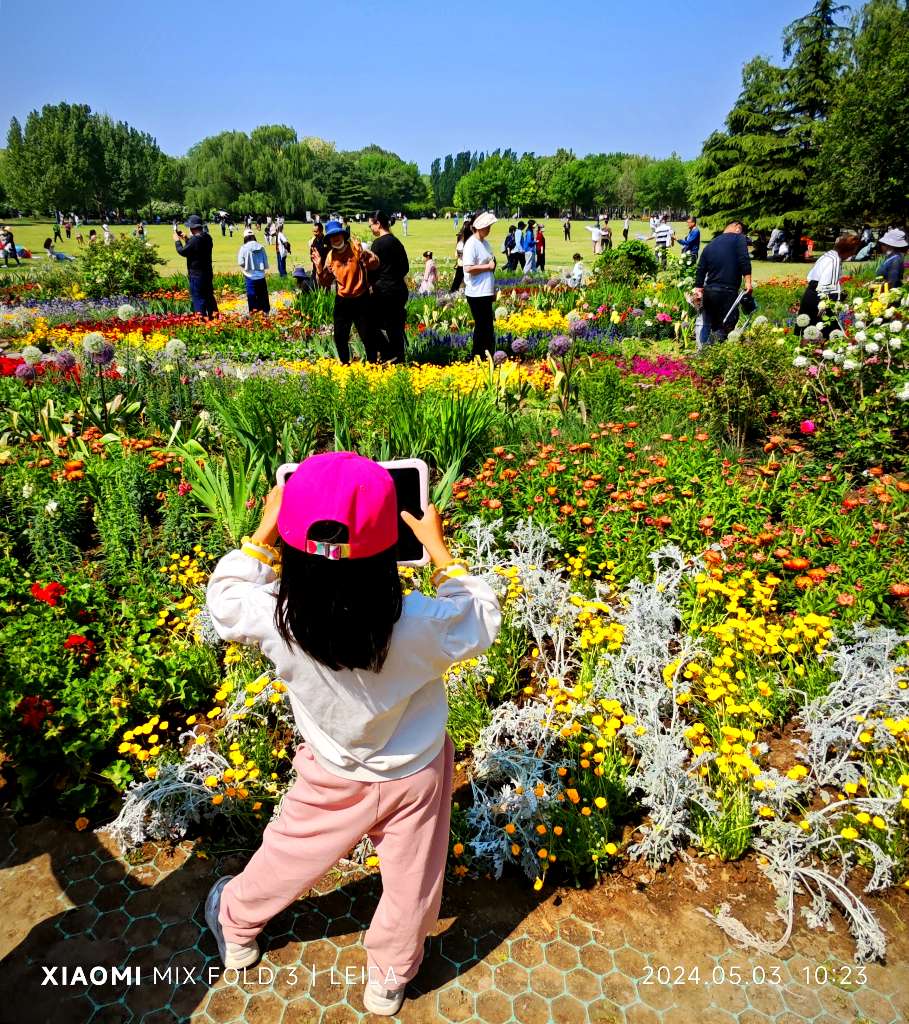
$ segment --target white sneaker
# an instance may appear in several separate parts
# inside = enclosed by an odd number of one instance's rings
[[[403,987],[397,990],[387,990],[371,981],[364,987],[363,998],[365,1008],[371,1013],[382,1016],[393,1016],[399,1012],[403,1003],[405,990]]]
[[[224,886],[235,876],[229,875],[218,879],[212,887],[206,899],[205,908],[206,923],[216,938],[219,954],[226,969],[240,969],[251,966],[260,958],[259,948],[255,940],[248,944],[240,944],[226,941],[219,920],[219,915],[221,896]]]

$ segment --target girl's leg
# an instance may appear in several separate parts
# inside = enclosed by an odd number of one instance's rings
[[[364,940],[370,980],[389,991],[401,988],[416,975],[423,957],[425,939],[438,920],[449,840],[453,765],[453,744],[447,734],[443,748],[431,764],[408,778],[380,783],[379,820],[369,832],[379,856],[383,892]]]
[[[227,883],[222,892],[219,919],[226,941],[248,945],[270,920],[308,889],[345,854],[350,851],[375,822],[379,795],[378,786],[333,775],[318,765],[306,744],[299,747],[293,763],[299,778],[286,795],[280,816],[266,827],[261,846],[240,874]]]

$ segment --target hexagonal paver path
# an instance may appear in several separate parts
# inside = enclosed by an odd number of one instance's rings
[[[590,891],[560,890],[536,897],[519,883],[480,879],[447,886],[440,920],[399,1018],[404,1021],[545,1024],[741,1024],[898,1024],[909,1020],[909,894],[899,890],[874,904],[889,940],[888,962],[860,968],[851,962],[852,943],[842,925],[829,934],[800,930],[780,956],[762,956],[736,949],[698,908],[710,899],[674,878],[657,876],[644,885],[616,877]],[[10,818],[0,823],[0,971],[6,995],[0,1002],[0,1022],[192,1024],[340,1024],[370,1020],[361,1000],[365,955],[361,936],[379,899],[380,881],[376,873],[348,867],[334,871],[272,922],[260,938],[265,954],[260,964],[241,975],[222,972],[202,915],[202,901],[214,877],[242,868],[244,854],[213,860],[199,855],[188,841],[172,849],[149,847],[142,863],[128,864],[104,835],[84,834],[51,820],[14,829]],[[755,900],[754,879],[738,894],[744,876],[716,865],[717,881],[752,927],[773,933],[775,925],[766,919],[772,899]]]

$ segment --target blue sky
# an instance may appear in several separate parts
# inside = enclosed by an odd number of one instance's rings
[[[739,89],[741,65],[756,53],[779,59],[782,27],[808,10],[812,0],[783,0],[741,5],[724,0],[534,0],[474,4],[385,0],[334,0],[328,3],[144,0],[133,4],[122,0],[0,0],[0,30],[5,41],[4,87],[0,96],[0,127],[48,102],[82,102],[151,133],[165,151],[178,155],[205,135],[267,123],[289,123],[301,136],[318,135],[347,150],[375,142],[428,169],[432,157],[463,149],[553,152],[561,145],[581,154],[616,150],[693,157],[710,131],[720,126]]]

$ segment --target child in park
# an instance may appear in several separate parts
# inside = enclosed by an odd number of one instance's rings
[[[285,796],[280,814],[265,828],[262,844],[240,875],[219,878],[206,898],[205,915],[226,968],[248,968],[260,958],[256,937],[268,921],[304,893],[367,834],[378,852],[383,892],[365,937],[368,973],[363,1000],[368,1011],[389,1017],[401,1009],[405,984],[415,976],[423,958],[425,938],[438,919],[449,839],[454,746],[446,733],[448,707],[442,675],[452,663],[479,655],[493,643],[502,619],[494,591],[449,554],[437,510],[430,504],[421,519],[400,513],[434,562],[435,599],[414,590],[404,598],[396,561],[398,522],[396,493],[390,473],[375,462],[348,451],[308,457],[286,482],[270,491],[258,530],[220,560],[208,583],[207,603],[217,633],[225,640],[258,645],[287,686],[296,723],[303,738],[293,762],[298,777]]]
[[[431,295],[436,289],[438,285],[438,271],[434,260],[432,251],[427,250],[422,254],[425,262],[423,275],[419,287],[419,295]]]

